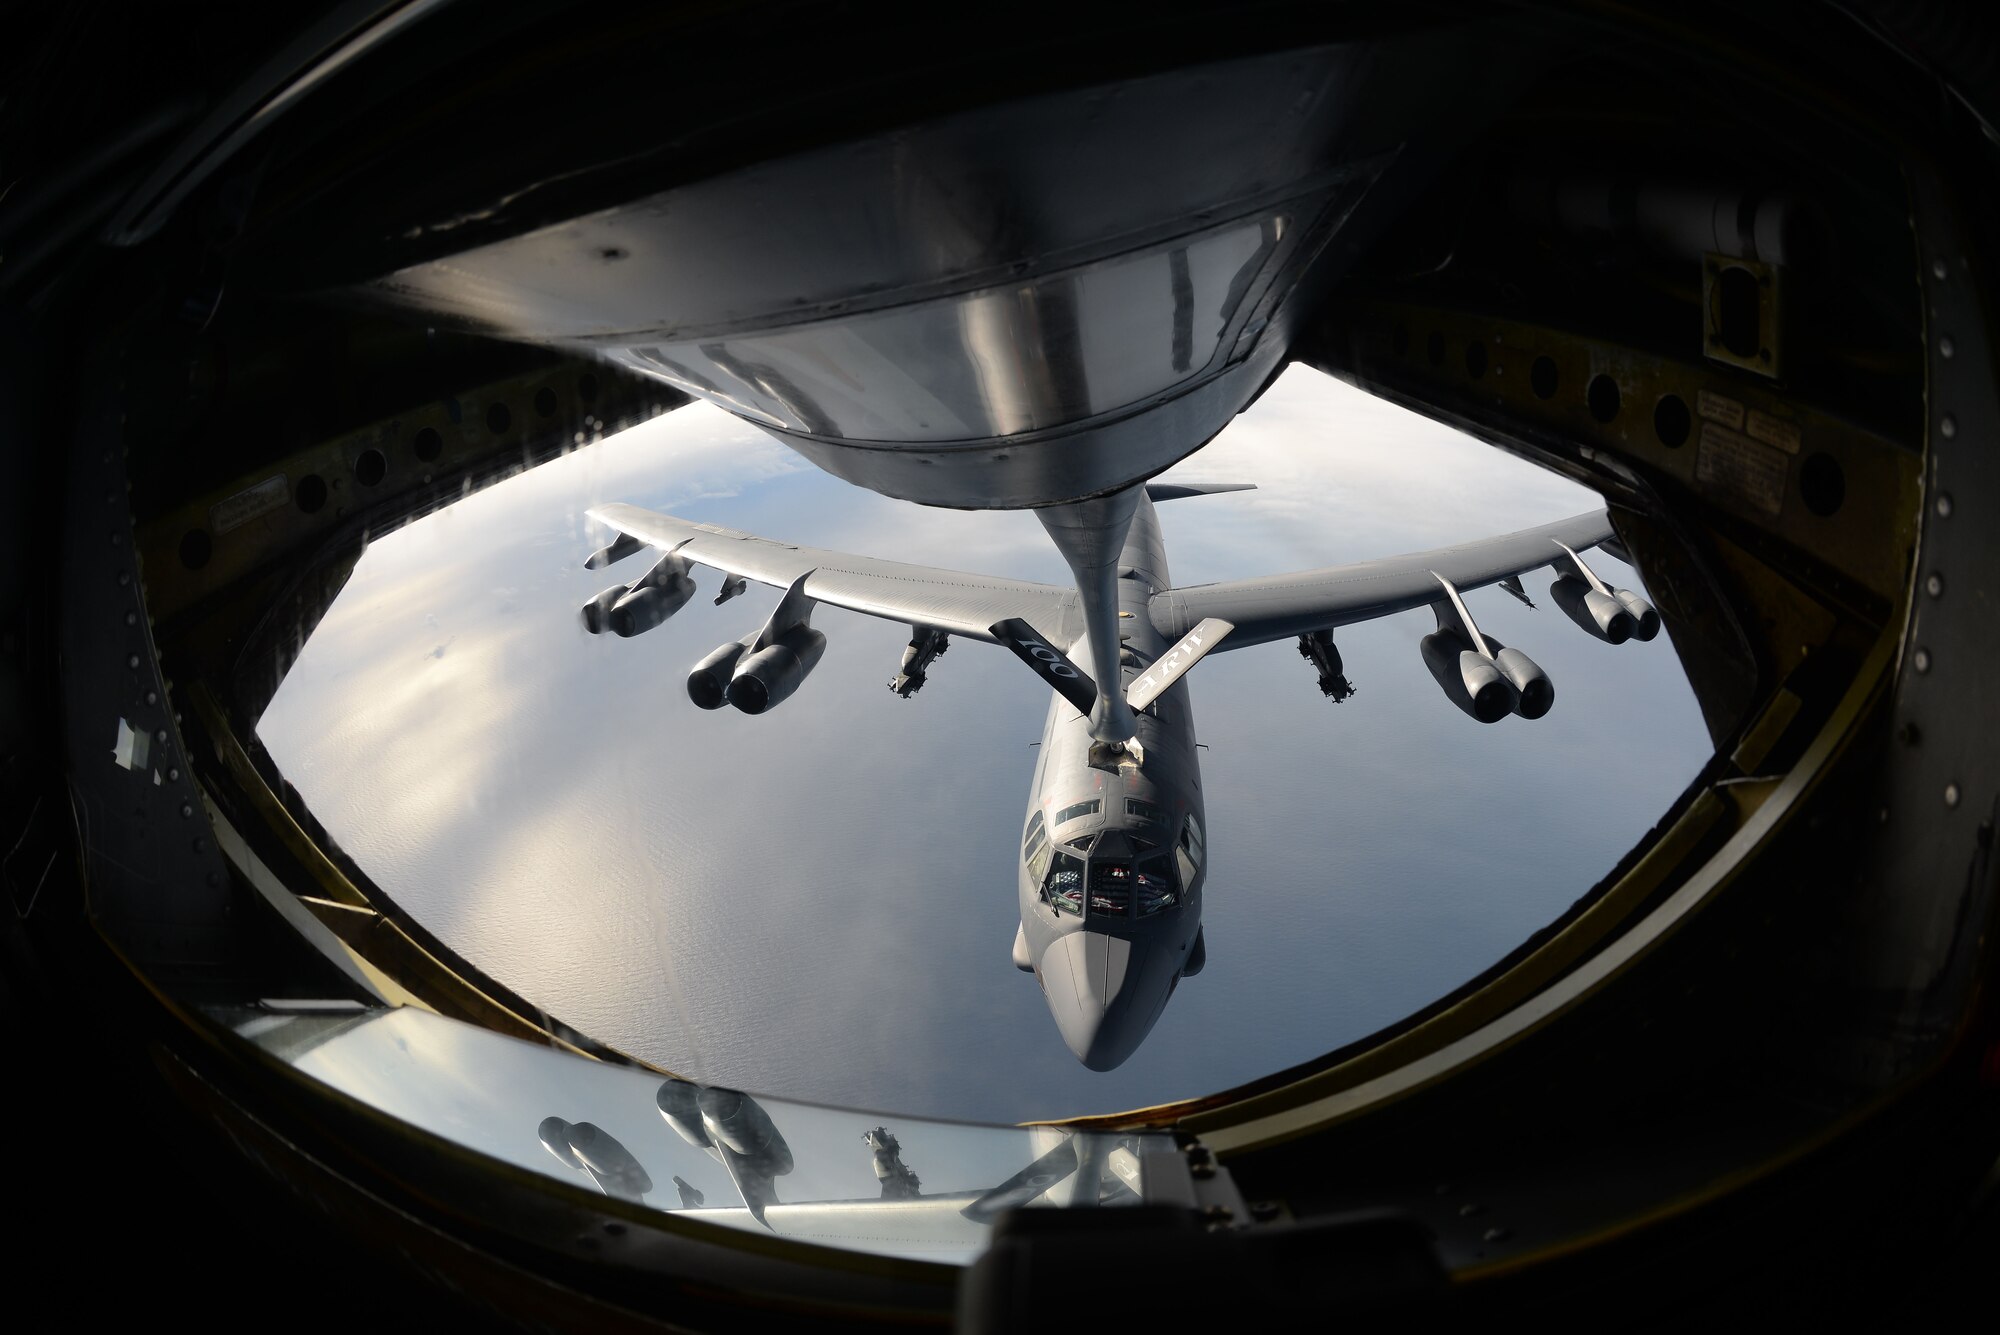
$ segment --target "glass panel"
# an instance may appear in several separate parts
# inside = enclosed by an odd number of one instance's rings
[[[1059,738],[1042,766],[1029,748],[1048,702],[1007,653],[956,642],[928,690],[991,703],[971,717],[891,701],[879,686],[909,641],[908,625],[826,610],[838,646],[773,719],[695,707],[672,678],[762,624],[779,590],[735,598],[712,567],[694,571],[699,594],[640,643],[589,634],[576,609],[653,561],[636,550],[611,569],[579,567],[614,536],[585,514],[617,500],[726,530],[946,568],[1067,583],[1066,567],[1033,514],[914,511],[811,468],[742,423],[697,403],[473,494],[304,572],[299,601],[274,614],[231,686],[302,824],[338,843],[369,896],[404,911],[523,1004],[653,1066],[800,1100],[994,1122],[1133,1108],[1264,1077],[1400,1020],[1550,920],[1617,861],[1711,752],[1668,642],[1615,650],[1490,589],[1469,603],[1491,633],[1532,653],[1567,692],[1547,719],[1477,729],[1415,667],[1419,612],[1347,628],[1341,652],[1374,693],[1364,718],[1312,708],[1318,671],[1285,643],[1228,655],[1229,686],[1194,675],[1182,747],[1150,746],[1160,788],[1078,776],[1071,741]],[[1183,577],[1239,579],[1441,545],[1597,508],[1601,501],[1426,420],[1395,426],[1407,414],[1297,366],[1188,467],[1198,476],[1256,481],[1265,489],[1159,508],[1160,544]],[[1199,784],[1229,825],[1225,879],[1258,887],[1257,906],[1215,904],[1237,959],[1257,961],[1172,1000],[1176,1041],[1108,1073],[1075,1062],[1038,986],[1003,966],[1023,888],[1048,888],[1064,854],[1063,912],[1085,914],[1082,856],[1101,814],[1051,826],[1056,810],[1092,799],[1159,846],[1120,857],[1143,874],[1161,853],[1182,916],[1206,873],[1206,827],[1161,795]],[[1607,741],[1598,702],[1647,699],[1645,718],[1620,724],[1617,761],[1553,806],[1495,814],[1493,786],[1525,787]],[[1337,526],[1321,513],[1348,481],[1392,464],[1393,508],[1359,492]],[[898,860],[881,852],[912,824],[925,829],[931,856]],[[1336,450],[1298,423],[1355,423],[1345,439],[1397,442]],[[1480,860],[1479,895],[1465,896],[1464,845],[1507,852]],[[1438,477],[1477,479],[1477,505],[1426,488]],[[1167,826],[1126,815],[1127,795],[1174,812]],[[1210,767],[1196,720],[1235,757]],[[170,564],[185,528],[162,526],[158,554]],[[1132,923],[1156,901],[1142,876],[1131,899]],[[1053,803],[1021,805],[1038,767]],[[1014,819],[1016,867],[993,852]],[[173,652],[199,659],[202,644],[165,632]],[[1317,782],[1300,784],[1298,754],[1314,755]],[[465,415],[469,432],[485,434],[483,401]],[[1471,832],[1464,841],[1423,837],[1437,827]],[[1251,1035],[1230,1018],[1272,1016]],[[1631,578],[1609,555],[1599,573]]]
[[[859,1113],[708,1086],[523,1042],[413,1007],[294,1014],[263,1007],[214,1009],[213,1017],[308,1076],[396,1119],[516,1167],[701,1222],[825,1245],[929,1261],[966,1264],[984,1250],[991,1221],[1002,1210],[1019,1207],[1142,1204],[1146,1166],[1176,1152],[1169,1137],[1156,1133],[1080,1133],[1054,1127],[991,1126]]]
[[[1064,808],[1057,813],[1052,823],[1057,826],[1084,816],[1096,814],[1101,810],[1101,800],[1094,798]]]
[[[1100,915],[1120,917],[1129,916],[1134,884],[1134,872],[1130,863],[1094,862],[1090,866],[1090,912],[1093,916]]]
[[[1051,849],[1045,838],[1028,857],[1026,864],[1031,882],[1038,884],[1042,883],[1051,859]]]
[[[1138,916],[1147,917],[1173,906],[1178,902],[1168,858],[1163,855],[1144,859],[1138,864],[1135,902]]]
[[[1170,815],[1165,809],[1151,802],[1140,799],[1127,797],[1125,801],[1125,809],[1127,813],[1151,824],[1166,825],[1170,823]]]
[[[1199,866],[1203,857],[1202,833],[1197,818],[1191,814],[1188,818],[1183,828],[1180,845],[1195,865]]]
[[[1029,821],[1024,839],[1024,848],[1033,849],[1037,837],[1044,834],[1044,824],[1041,811],[1037,810],[1033,814]]]
[[[1065,853],[1056,853],[1045,889],[1048,900],[1057,911],[1081,917],[1083,912],[1083,885],[1084,861]]]

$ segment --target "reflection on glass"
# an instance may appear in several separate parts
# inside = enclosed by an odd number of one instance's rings
[[[1474,976],[1567,909],[1643,835],[1710,753],[1705,729],[1666,640],[1614,648],[1577,631],[1561,611],[1482,590],[1468,598],[1483,629],[1531,653],[1561,688],[1548,717],[1479,726],[1442,699],[1416,643],[1433,627],[1421,612],[1345,629],[1324,664],[1281,643],[1208,656],[1195,668],[1173,728],[1200,726],[1202,816],[1163,825],[1127,811],[1124,789],[1050,793],[1039,845],[1020,799],[1037,771],[1044,693],[1005,655],[966,647],[936,661],[914,699],[882,690],[911,641],[910,628],[823,607],[812,623],[829,641],[813,677],[768,718],[696,709],[679,689],[690,663],[764,622],[777,596],[759,585],[717,607],[714,572],[696,571],[699,596],[637,641],[585,634],[574,609],[606,582],[577,559],[609,539],[581,516],[614,499],[815,546],[1066,585],[1071,577],[1034,516],[919,510],[827,478],[743,424],[698,404],[497,486],[376,541],[297,653],[256,733],[309,811],[377,886],[480,968],[570,1025],[664,1069],[765,1095],[1001,1121],[1139,1106],[1212,1092],[1312,1058],[1405,1016]],[[1259,490],[1161,505],[1177,585],[1196,585],[1422,549],[1571,514],[1597,503],[1588,492],[1297,367],[1175,475],[1186,481],[1254,480]],[[1108,816],[1127,827],[1134,891],[1129,927],[1189,913],[1197,874],[1202,918],[1221,932],[1213,964],[1200,939],[1148,1042],[1112,1073],[1082,1068],[1051,1029],[1047,1000],[1012,963],[1023,886],[1031,911],[1083,920],[1090,835]],[[739,1200],[719,1163],[703,1154],[709,1177],[682,1173],[711,1203]],[[1332,710],[1315,684],[1329,667],[1369,690]],[[1103,791],[1105,808],[1067,828],[1054,815]],[[533,1112],[602,1126],[632,1147],[624,1128],[553,1104]],[[928,1190],[936,1171],[893,1123]],[[1156,899],[1146,858],[1169,856]],[[803,1163],[775,1186],[789,1204]],[[1241,1014],[1270,1017],[1246,1035]]]
[[[314,1078],[394,1118],[472,1150],[568,1183],[585,1179],[609,1197],[722,1225],[856,1250],[953,1263],[967,1262],[983,1250],[990,1221],[1009,1208],[1137,1205],[1148,1198],[1143,1160],[1158,1155],[1156,1192],[1179,1204],[1186,1184],[1165,1171],[1182,1160],[1170,1137],[1159,1133],[1080,1133],[1058,1128],[981,1126],[898,1117],[892,1127],[878,1118],[668,1078],[508,1038],[408,1006],[340,1019],[229,1008],[213,1012],[219,1021]]]
[[[540,1143],[565,1166],[583,1171],[607,1195],[638,1202],[654,1188],[651,1179],[626,1148],[608,1133],[588,1122],[571,1123],[553,1115],[543,1120],[538,1129]]]

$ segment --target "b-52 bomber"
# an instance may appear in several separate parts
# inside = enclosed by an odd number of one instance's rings
[[[1606,584],[1583,559],[1593,546],[1623,557],[1604,510],[1436,550],[1302,572],[1184,587],[1171,585],[1155,502],[1244,487],[1145,483],[1103,496],[1035,511],[1077,575],[1073,589],[789,545],[616,502],[588,512],[619,535],[585,563],[594,570],[651,547],[660,555],[638,579],[606,589],[582,607],[585,629],[630,637],[661,624],[693,597],[692,566],[711,566],[725,576],[716,604],[742,593],[750,579],[785,590],[763,627],[706,655],[686,678],[695,705],[761,715],[790,697],[822,658],[827,637],[809,623],[819,602],[910,625],[913,634],[891,689],[912,696],[951,636],[1005,646],[1053,688],[1017,860],[1019,917],[1011,960],[1038,980],[1065,1044],[1086,1067],[1105,1072],[1127,1060],[1151,1030],[1180,979],[1200,973],[1206,957],[1201,921],[1207,858],[1196,744],[1185,674],[1207,654],[1295,637],[1332,699],[1351,694],[1331,632],[1339,627],[1428,606],[1437,627],[1420,641],[1421,658],[1448,699],[1479,722],[1544,716],[1555,702],[1550,677],[1525,654],[1480,631],[1462,593],[1495,583],[1527,602],[1521,574],[1551,567],[1553,602],[1584,631],[1612,644],[1655,637],[1660,616],[1640,595]]]

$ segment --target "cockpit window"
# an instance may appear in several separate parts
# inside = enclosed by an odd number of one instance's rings
[[[1073,819],[1098,813],[1101,809],[1101,800],[1094,798],[1086,801],[1073,804],[1057,812],[1052,823],[1058,826]]]
[[[1163,854],[1140,860],[1136,872],[1135,901],[1137,916],[1147,917],[1172,907],[1179,902],[1168,857]]]
[[[1127,797],[1125,801],[1126,813],[1150,824],[1165,825],[1170,823],[1169,813],[1163,808],[1154,803],[1142,799]]]
[[[1082,851],[1088,852],[1095,840],[1095,835],[1082,835],[1066,841],[1066,846]]]
[[[1024,845],[1024,861],[1032,883],[1039,885],[1043,881],[1049,863],[1051,849],[1041,814],[1038,810],[1030,821]]]
[[[1134,882],[1134,871],[1131,863],[1098,861],[1090,865],[1090,884],[1089,907],[1091,916],[1130,917]]]
[[[1057,852],[1053,854],[1053,864],[1044,887],[1043,896],[1057,912],[1081,917],[1083,913],[1084,865],[1082,860],[1065,853]]]
[[[1203,846],[1202,833],[1197,819],[1191,814],[1182,830],[1177,856],[1182,886],[1191,886],[1203,860]]]

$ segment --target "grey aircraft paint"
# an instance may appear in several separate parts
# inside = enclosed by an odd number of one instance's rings
[[[1145,763],[1093,768],[1090,719],[1059,694],[1052,697],[1030,796],[1017,879],[1024,950],[1066,1045],[1086,1067],[1103,1072],[1122,1064],[1149,1034],[1190,960],[1201,925],[1201,833],[1205,828],[1191,703],[1185,682],[1176,682],[1134,720]],[[1100,683],[1114,682],[1118,697],[1173,644],[1156,628],[1150,609],[1153,596],[1171,586],[1153,502],[1141,492],[1118,563],[1118,621],[1122,641],[1116,673],[1101,671],[1087,656],[1081,665]]]
[[[1017,862],[1020,922],[1011,953],[1015,966],[1034,973],[1066,1045],[1090,1070],[1111,1071],[1131,1056],[1157,1022],[1178,981],[1205,961],[1200,916],[1206,845],[1191,707],[1182,675],[1199,654],[1308,632],[1333,674],[1339,674],[1330,629],[1429,605],[1439,629],[1423,641],[1423,655],[1446,696],[1484,724],[1513,713],[1539,719],[1553,703],[1553,686],[1533,660],[1480,632],[1455,583],[1493,584],[1545,565],[1587,593],[1558,602],[1577,625],[1612,644],[1657,634],[1658,616],[1638,594],[1604,585],[1577,554],[1612,537],[1601,510],[1509,534],[1347,565],[1177,589],[1172,587],[1152,495],[1138,487],[1037,513],[1075,578],[1074,591],[796,545],[615,503],[589,512],[640,545],[614,540],[584,562],[592,570],[650,547],[662,554],[636,580],[604,589],[580,609],[586,630],[628,637],[658,625],[687,601],[687,570],[699,563],[787,590],[759,633],[713,650],[687,676],[686,695],[698,707],[761,714],[793,693],[818,663],[825,639],[807,623],[819,600],[911,625],[912,639],[892,688],[904,696],[952,632],[1008,647],[1054,690]],[[1134,711],[1127,696],[1143,677],[1142,710]]]

